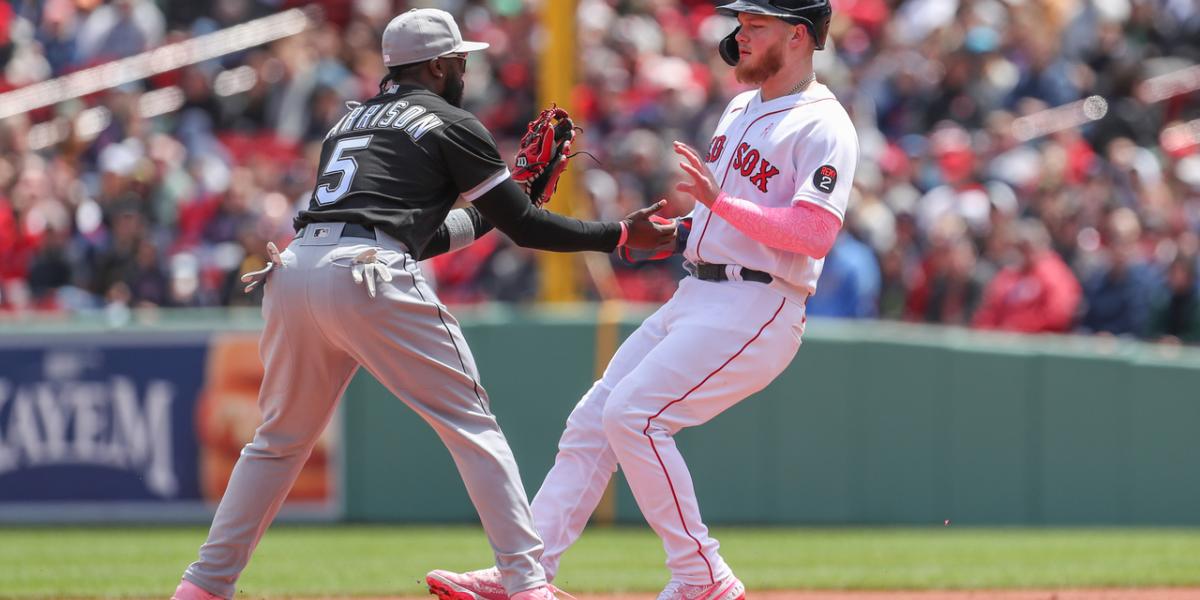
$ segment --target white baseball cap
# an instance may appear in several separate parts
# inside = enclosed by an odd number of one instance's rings
[[[388,67],[411,64],[427,61],[447,54],[477,51],[489,47],[488,43],[463,40],[460,30],[450,13],[439,9],[422,8],[412,9],[393,18],[386,27],[382,37],[382,53],[384,65]]]

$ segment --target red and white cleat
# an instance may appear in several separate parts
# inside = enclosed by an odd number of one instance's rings
[[[674,581],[670,582],[658,596],[658,600],[745,600],[745,585],[734,576],[730,575],[724,579],[708,585],[692,585]]]

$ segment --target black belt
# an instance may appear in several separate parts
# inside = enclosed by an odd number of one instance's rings
[[[726,264],[702,263],[695,264],[689,262],[684,265],[691,275],[705,281],[729,281]],[[740,272],[741,280],[769,284],[773,281],[773,276],[768,273],[741,267]]]
[[[353,223],[345,223],[342,229],[341,237],[345,237],[364,238],[373,240],[377,239],[376,233],[374,227]],[[294,239],[298,239],[304,236],[305,229],[312,225],[307,225],[298,231]]]

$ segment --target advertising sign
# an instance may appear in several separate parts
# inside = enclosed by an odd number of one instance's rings
[[[251,440],[258,423],[257,392],[264,372],[257,353],[257,333],[163,333],[143,334],[0,336],[0,521],[69,520],[206,520],[221,496],[242,447]],[[337,419],[322,436],[290,495],[283,514],[301,517],[336,518],[341,507],[336,466]]]

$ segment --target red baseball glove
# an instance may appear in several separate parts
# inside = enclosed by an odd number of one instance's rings
[[[549,201],[556,188],[558,180],[571,158],[570,149],[577,131],[566,110],[554,106],[541,112],[528,126],[527,133],[523,136],[515,161],[515,168],[512,176],[524,189],[536,206],[541,206]]]

